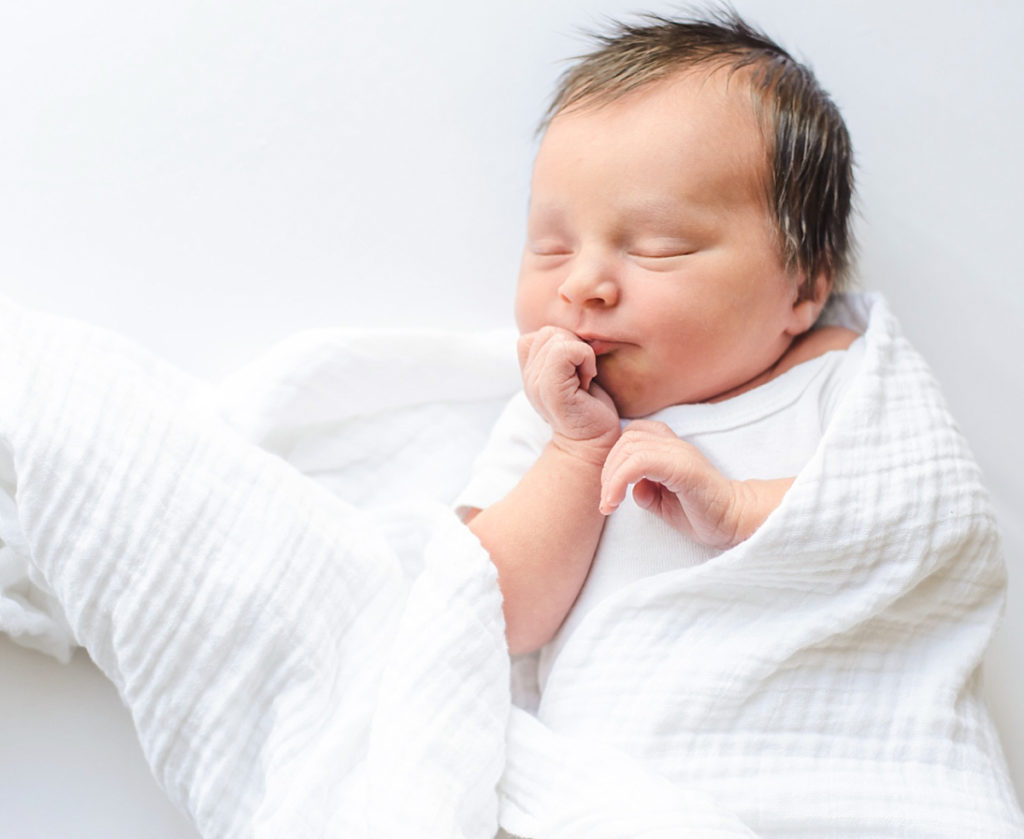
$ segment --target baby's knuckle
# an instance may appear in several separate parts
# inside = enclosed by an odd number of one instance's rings
[[[623,456],[628,459],[635,459],[644,452],[646,448],[641,440],[635,434],[629,435],[624,432],[619,441],[620,450]]]
[[[537,332],[538,340],[546,344],[556,341],[562,337],[561,332],[558,328],[549,325],[541,327],[542,328]]]
[[[699,450],[692,444],[678,437],[672,444],[672,447],[678,457],[689,463],[696,465],[700,458]]]
[[[638,434],[662,436],[669,434],[675,436],[669,427],[663,422],[656,420],[641,419],[637,420],[633,420],[628,427]]]

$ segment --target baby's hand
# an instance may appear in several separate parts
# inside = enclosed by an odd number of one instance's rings
[[[608,515],[620,505],[629,484],[634,484],[633,495],[637,505],[659,515],[672,526],[702,543],[714,548],[727,549],[748,538],[778,505],[793,479],[765,481],[732,481],[726,478],[692,445],[682,440],[664,423],[640,420],[629,424],[606,459],[602,475],[601,512]]]
[[[525,392],[534,408],[551,425],[555,444],[595,444],[601,452],[600,459],[618,436],[620,427],[617,411],[611,398],[594,380],[597,372],[596,357],[591,346],[568,330],[547,326],[535,332],[523,335],[518,341],[518,350]]]

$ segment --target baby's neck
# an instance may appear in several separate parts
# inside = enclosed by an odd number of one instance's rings
[[[846,350],[859,335],[852,330],[838,326],[827,326],[810,330],[797,337],[778,360],[761,374],[729,391],[707,400],[709,404],[724,401],[762,385],[781,375],[790,369],[834,350]]]

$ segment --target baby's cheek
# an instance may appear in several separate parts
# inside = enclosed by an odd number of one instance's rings
[[[517,289],[514,311],[517,326],[521,334],[525,334],[536,331],[546,325],[551,325],[547,316],[547,303],[536,284],[522,279]]]
[[[649,386],[651,372],[642,358],[637,358],[627,350],[620,349],[597,358],[597,381],[611,396],[621,416],[626,417],[637,416],[633,412],[637,407],[646,401],[645,397]]]

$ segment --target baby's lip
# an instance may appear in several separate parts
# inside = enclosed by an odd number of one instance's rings
[[[601,336],[586,334],[579,334],[578,337],[590,345],[594,351],[596,355],[600,356],[619,348],[623,346],[623,342]]]

